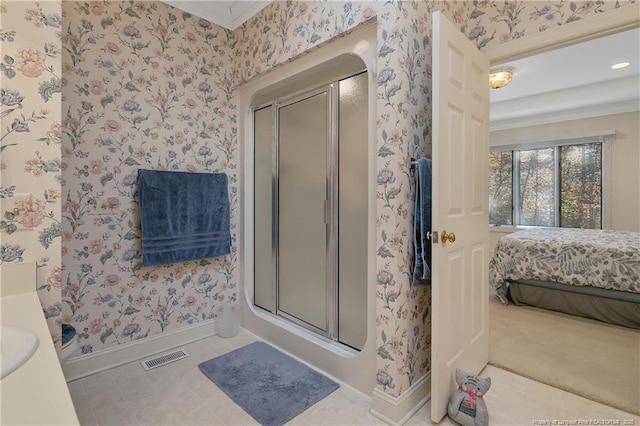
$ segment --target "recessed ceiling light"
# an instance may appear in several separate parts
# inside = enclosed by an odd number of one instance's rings
[[[619,62],[621,63],[617,63],[611,66],[611,69],[621,69],[626,67],[630,65],[630,63],[628,62]]]

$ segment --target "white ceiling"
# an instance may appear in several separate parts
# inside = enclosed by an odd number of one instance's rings
[[[173,6],[226,28],[233,30],[249,19],[271,2],[270,0],[254,1],[244,1],[246,0],[234,1],[202,0],[164,0],[164,2]]]
[[[631,30],[532,56],[505,64],[515,68],[513,80],[506,88],[491,90],[491,130],[504,128],[613,113],[640,110],[640,28]],[[233,30],[249,19],[272,1],[268,0],[252,1],[181,0],[164,0],[169,4],[224,27]],[[623,61],[631,62],[630,66],[620,70],[611,70],[610,65]]]
[[[491,102],[499,102],[517,97],[521,97],[543,92],[549,92],[568,87],[590,84],[633,75],[638,75],[640,68],[638,61],[640,53],[640,27],[627,31],[618,33],[521,59],[506,64],[515,68],[515,77],[512,84],[502,89],[492,90],[491,95]],[[613,64],[626,61],[632,63],[629,67],[618,70],[613,70],[609,67]]]
[[[525,58],[505,64],[515,68],[513,81],[504,88],[491,90],[491,117],[492,129],[507,126],[512,127],[514,119],[520,121],[524,118],[532,124],[535,119],[542,122],[565,115],[564,119],[592,116],[640,109],[640,27]],[[609,66],[620,62],[631,62],[629,67],[613,71]]]

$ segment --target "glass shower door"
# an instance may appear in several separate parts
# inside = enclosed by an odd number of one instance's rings
[[[332,340],[358,350],[363,349],[367,334],[368,221],[368,118],[367,73],[363,72],[319,86],[306,92],[275,100],[254,110],[254,228],[254,305]]]
[[[304,98],[291,100],[279,107],[278,136],[278,272],[277,309],[279,314],[292,317],[328,334],[327,245],[328,241],[327,212],[328,179],[327,156],[329,133],[329,94],[324,90],[314,94],[307,94]]]

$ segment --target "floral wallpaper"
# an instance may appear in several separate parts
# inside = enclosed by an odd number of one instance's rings
[[[61,65],[60,54],[61,18],[59,2],[36,3],[3,1],[0,7],[2,56],[0,60],[0,173],[0,264],[28,261],[37,262],[37,291],[54,341],[59,348],[61,309],[61,217],[60,213],[61,195]]]
[[[212,318],[218,305],[234,301],[237,295],[236,243],[230,257],[146,269],[140,265],[139,230],[135,182],[137,168],[226,172],[230,179],[233,238],[238,226],[237,196],[239,155],[234,87],[318,47],[372,19],[377,20],[378,58],[374,77],[377,82],[377,206],[376,271],[377,387],[392,396],[399,396],[430,369],[430,289],[409,287],[413,183],[409,158],[430,154],[431,103],[431,13],[440,9],[481,49],[627,5],[630,1],[557,1],[319,2],[275,1],[233,32],[159,2],[103,1],[54,3],[3,2],[2,57],[2,196],[6,199],[21,193],[32,193],[34,197],[23,201],[17,215],[2,208],[2,263],[38,259],[39,293],[55,339],[59,339],[58,321],[71,322],[79,332],[79,356]],[[19,226],[33,228],[30,233],[14,230]],[[55,62],[62,56],[62,70]]]
[[[476,43],[479,49],[521,38],[556,27],[576,22],[589,15],[596,15],[634,3],[637,0],[603,0],[569,1],[565,0],[555,1],[537,1],[522,0],[518,1],[476,1],[470,2],[461,31],[467,34],[468,38]]]
[[[237,227],[238,144],[236,138],[236,115],[232,83],[233,39],[232,32],[160,2],[64,2],[62,34],[63,87],[62,200],[63,320],[73,324],[78,334],[79,356],[214,318],[217,306],[236,299],[237,271],[235,238]],[[231,255],[158,267],[142,267],[136,179],[139,168],[201,172],[225,172],[229,178],[229,186],[233,251]]]

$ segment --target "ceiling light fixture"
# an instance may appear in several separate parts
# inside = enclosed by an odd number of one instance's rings
[[[489,82],[491,88],[496,89],[503,88],[511,82],[513,76],[514,68],[510,67],[500,67],[494,69],[490,71]]]
[[[630,65],[630,63],[628,62],[622,62],[614,64],[609,68],[613,69],[621,69],[626,67]]]

